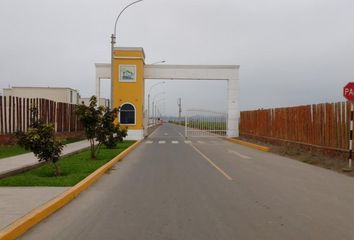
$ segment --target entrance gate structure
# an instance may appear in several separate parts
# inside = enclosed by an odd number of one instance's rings
[[[240,112],[239,107],[239,65],[145,65],[145,54],[142,48],[127,48],[117,47],[113,49],[113,69],[112,89],[111,87],[112,95],[112,107],[119,107],[126,105],[135,111],[126,123],[120,121],[120,115],[118,122],[122,125],[128,127],[128,139],[133,139],[137,140],[145,137],[147,131],[143,131],[148,127],[144,118],[144,89],[145,79],[182,80],[222,80],[227,81],[227,121],[225,121],[226,131],[226,137],[239,137],[239,128],[238,130]],[[100,79],[111,79],[111,64],[99,63],[94,65],[96,66],[96,97],[100,98]]]
[[[185,123],[184,121],[185,129],[185,138],[192,137],[204,137],[227,136],[227,114],[223,112],[210,111],[201,109],[189,109],[185,111]]]

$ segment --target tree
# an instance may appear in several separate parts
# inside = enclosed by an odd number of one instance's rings
[[[101,125],[99,128],[97,136],[97,140],[102,143],[108,148],[114,148],[117,144],[117,143],[122,141],[124,137],[128,136],[127,135],[127,130],[125,129],[121,129],[118,125],[114,124],[114,122],[117,117],[119,110],[120,109],[115,108],[111,110],[111,109],[107,107],[104,109],[104,113],[101,120]]]
[[[54,172],[55,176],[60,176],[60,169],[57,163],[60,157],[64,144],[55,138],[55,129],[53,124],[48,124],[38,118],[38,112],[37,108],[33,107],[31,109],[31,123],[29,128],[27,132],[23,132],[19,131],[16,134],[18,144],[28,150],[32,151],[37,158],[40,162],[44,161],[49,164],[52,164],[54,168]]]
[[[80,121],[83,126],[87,140],[88,139],[90,143],[91,158],[96,160],[96,153],[99,147],[99,144],[95,146],[95,138],[96,138],[100,120],[102,112],[102,108],[97,108],[97,100],[95,96],[90,97],[90,102],[89,106],[84,105],[83,103],[77,106],[76,108],[76,112]]]
[[[106,145],[107,147],[112,148],[116,146],[117,142],[122,141],[127,134],[126,129],[122,129],[117,125],[114,124],[114,120],[115,120],[120,109],[116,109],[111,110],[107,107],[105,108],[101,106],[97,107],[97,99],[94,95],[90,99],[90,103],[88,107],[82,103],[76,107],[76,112],[84,128],[85,134],[90,143],[91,158],[96,159],[97,154],[102,144]],[[98,143],[94,144],[97,139]]]

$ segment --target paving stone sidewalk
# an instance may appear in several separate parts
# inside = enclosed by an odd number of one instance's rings
[[[23,216],[57,196],[70,188],[71,187],[0,187],[0,231]]]

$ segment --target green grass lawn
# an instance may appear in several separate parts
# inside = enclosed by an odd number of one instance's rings
[[[60,139],[61,140],[63,144],[68,144],[84,140],[87,138],[84,137],[66,137],[68,138]]]
[[[194,121],[192,120],[188,122],[188,127],[193,128],[204,130],[225,130],[226,132],[227,126],[226,122],[222,122],[202,121]],[[183,126],[185,126],[185,122],[184,121],[182,122],[170,122],[172,123]]]
[[[199,121],[201,122],[195,121],[191,121],[189,122],[188,123],[188,127],[193,128],[204,130],[226,130],[227,126],[226,127],[226,122],[207,122]]]
[[[70,156],[64,157],[58,162],[61,172],[61,176],[55,178],[53,167],[47,164],[18,175],[0,179],[0,186],[72,186],[80,181],[123,151],[135,142],[133,141],[123,141],[125,142],[119,143],[115,149],[107,149],[102,147],[96,160],[90,159],[90,151],[88,150]]]
[[[226,134],[227,129],[227,125],[226,122],[218,122],[198,121],[194,121],[192,120],[188,122],[188,127],[190,128],[202,130],[204,131],[213,133],[218,135],[225,136]],[[185,122],[170,122],[172,123],[183,126],[185,126]]]
[[[3,158],[5,158],[21,154],[25,153],[29,152],[28,151],[21,147],[17,145],[0,145],[0,159]]]

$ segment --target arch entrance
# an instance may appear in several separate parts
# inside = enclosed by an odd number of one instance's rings
[[[122,107],[123,104],[128,102],[135,108],[135,123],[128,125],[128,139],[142,139],[145,135],[144,131],[147,127],[147,121],[144,121],[145,117],[144,101],[145,79],[162,79],[166,81],[171,80],[227,80],[227,120],[226,137],[239,137],[239,131],[238,127],[239,123],[239,65],[148,65],[144,63],[145,54],[142,48],[123,48],[119,47],[114,49],[113,56],[113,68],[112,93],[111,97],[112,107]],[[95,64],[96,68],[96,96],[100,97],[100,79],[105,79],[110,78],[111,72],[111,64]],[[122,122],[119,123],[122,125],[127,125]]]

